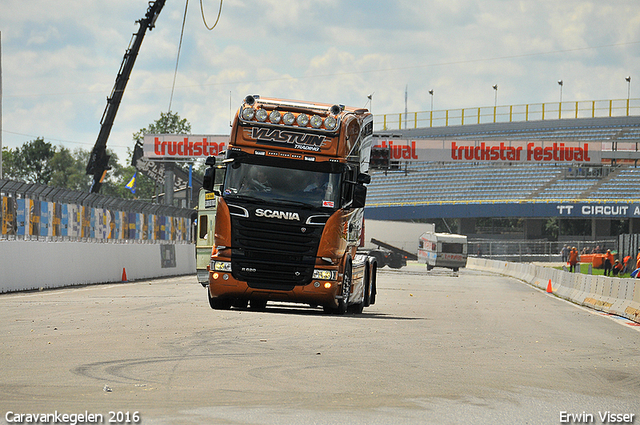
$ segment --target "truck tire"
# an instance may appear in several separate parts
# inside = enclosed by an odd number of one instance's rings
[[[370,255],[375,258],[379,267],[382,268],[385,266],[385,256],[379,251],[372,251],[371,250]]]
[[[403,267],[404,266],[403,262],[401,258],[393,258],[390,262],[389,267],[395,269],[399,269]]]
[[[371,287],[371,276],[372,262],[367,261],[365,267],[364,284],[363,307],[367,307],[370,305]]]
[[[338,303],[337,313],[341,315],[346,313],[349,305],[350,294],[351,290],[352,278],[352,264],[350,258],[346,263],[343,276],[341,298]]]
[[[209,290],[207,290],[207,293],[210,307],[213,309],[220,310],[228,310],[232,307],[231,306],[232,303],[230,299],[220,298],[216,297],[216,298],[211,297]]]
[[[376,262],[375,261],[372,265],[372,270],[370,276],[370,292],[369,303],[370,305],[374,305],[376,300],[377,286],[377,270],[378,266]]]
[[[249,306],[250,310],[257,311],[263,311],[266,309],[267,301],[266,299],[251,299],[249,303]]]

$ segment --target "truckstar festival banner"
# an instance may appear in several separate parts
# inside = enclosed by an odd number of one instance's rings
[[[143,153],[145,158],[170,158],[174,159],[185,158],[204,158],[217,155],[221,152],[225,150],[229,139],[229,135],[156,135],[152,134],[144,136]]]
[[[425,161],[448,162],[509,162],[591,164],[600,164],[602,160],[601,150],[602,146],[601,142],[580,142],[566,141],[562,142],[542,141],[478,141],[456,140],[414,140],[390,138],[379,138],[373,140],[376,148],[389,148],[389,161]]]

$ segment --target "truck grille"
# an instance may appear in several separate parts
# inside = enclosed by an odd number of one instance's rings
[[[285,223],[275,223],[271,221],[255,221],[242,217],[232,216],[232,264],[233,276],[237,279],[246,281],[250,287],[266,289],[291,289],[296,285],[307,285],[311,280],[319,242],[322,234],[323,226]]]

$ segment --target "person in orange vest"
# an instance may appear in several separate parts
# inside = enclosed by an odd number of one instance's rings
[[[605,277],[610,275],[614,260],[614,257],[609,248],[607,250],[604,256],[604,273]]]
[[[621,264],[619,260],[615,260],[614,264],[612,268],[612,274],[613,276],[617,276],[621,274],[624,269],[624,267],[622,263]]]
[[[576,268],[576,264],[578,263],[578,252],[576,248],[577,247],[573,247],[570,252],[569,255],[569,264],[570,266],[569,270],[570,272],[574,272]]]

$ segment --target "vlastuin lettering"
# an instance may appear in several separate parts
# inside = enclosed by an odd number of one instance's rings
[[[309,151],[319,151],[325,140],[325,136],[289,131],[278,129],[258,128],[254,127],[252,130],[251,137],[257,141],[257,143],[268,144],[282,144],[293,145],[294,148]]]

